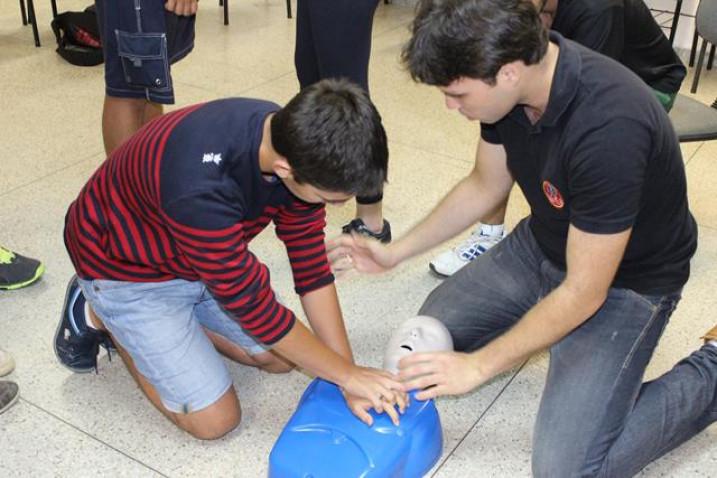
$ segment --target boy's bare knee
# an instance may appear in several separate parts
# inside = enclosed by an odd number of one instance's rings
[[[197,439],[206,440],[212,440],[219,439],[239,426],[241,419],[241,408],[233,386],[216,402],[203,410],[183,415],[175,415],[175,423],[181,428],[189,433]]]
[[[238,414],[236,418],[230,421],[224,420],[220,423],[204,423],[193,425],[190,428],[182,428],[189,433],[195,438],[202,440],[215,440],[221,438],[236,428],[237,428],[240,422],[240,414]]]

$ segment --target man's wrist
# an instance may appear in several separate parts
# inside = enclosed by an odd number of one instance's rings
[[[470,359],[472,364],[472,368],[475,374],[475,387],[483,383],[484,383],[498,373],[491,370],[491,361],[483,351],[485,349],[480,349],[470,354]]]

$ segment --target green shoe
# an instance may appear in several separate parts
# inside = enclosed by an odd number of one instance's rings
[[[14,382],[8,381],[0,381],[0,414],[1,414],[11,407],[17,400],[19,397],[19,389],[18,385]]]
[[[35,282],[41,277],[45,270],[44,266],[40,261],[17,254],[0,246],[0,290],[12,290],[27,286]]]

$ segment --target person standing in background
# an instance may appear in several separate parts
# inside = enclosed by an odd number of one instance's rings
[[[297,0],[297,19],[295,53],[295,64],[297,76],[301,90],[325,78],[346,78],[359,85],[368,92],[368,70],[371,48],[371,39],[373,19],[379,0]],[[368,197],[360,196],[356,198],[356,217],[342,228],[343,233],[354,231],[377,239],[385,243],[391,242],[391,233],[390,224],[383,218],[382,205],[383,193]]]
[[[105,150],[107,156],[128,139],[143,125],[163,113],[163,104],[174,104],[174,93],[170,65],[182,59],[193,49],[195,19],[198,5],[197,0],[167,0],[163,2],[155,0],[118,0],[114,1],[96,0],[95,4],[105,60],[105,95],[102,117],[102,131]]]

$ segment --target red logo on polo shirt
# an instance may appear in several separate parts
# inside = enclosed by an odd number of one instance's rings
[[[542,184],[543,191],[550,204],[557,209],[562,209],[564,206],[564,201],[562,196],[560,192],[553,184],[546,180]]]

